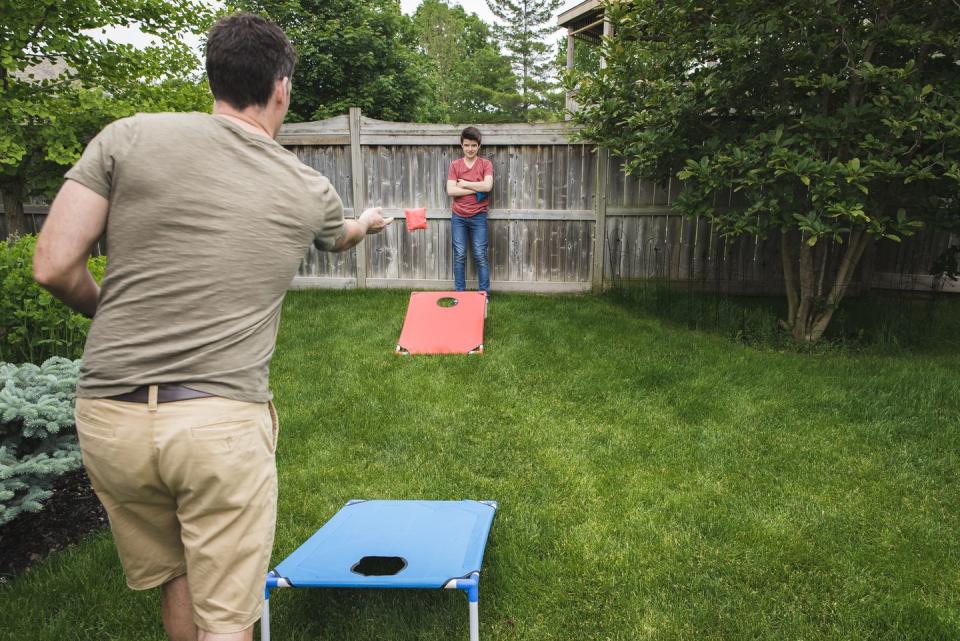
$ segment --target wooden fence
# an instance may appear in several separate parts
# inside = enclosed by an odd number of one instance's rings
[[[448,166],[462,154],[458,144],[460,128],[446,125],[392,123],[363,118],[356,112],[321,122],[286,125],[277,140],[332,180],[350,217],[369,206],[382,206],[385,216],[396,216],[398,222],[344,255],[309,250],[293,286],[386,287],[438,289],[452,288],[452,247],[450,231],[450,201],[445,189]],[[493,289],[549,292],[582,291],[591,287],[593,237],[595,224],[596,158],[589,145],[571,142],[568,124],[557,123],[542,125],[510,124],[483,127],[483,156],[493,161],[495,180],[489,215],[491,280]],[[405,208],[426,207],[428,229],[409,233],[403,221]],[[475,277],[468,261],[468,278]]]
[[[576,139],[571,123],[485,125],[481,154],[493,162],[495,179],[489,218],[491,281],[492,289],[543,292],[597,291],[616,280],[658,279],[699,283],[726,291],[779,294],[783,289],[779,239],[747,237],[726,241],[704,220],[689,220],[671,209],[678,183],[662,186],[625,176],[620,164]],[[385,214],[401,219],[382,234],[370,238],[354,251],[344,255],[308,251],[294,287],[391,287],[436,289],[452,287],[450,199],[444,191],[448,164],[460,156],[459,126],[395,123],[363,118],[357,109],[348,115],[324,121],[283,126],[278,140],[308,164],[330,177],[343,199],[348,217],[368,206],[383,206]],[[952,239],[944,233],[924,232],[904,243],[878,242],[865,257],[856,279],[859,285],[922,290],[930,287],[929,266]],[[429,229],[410,233],[402,223],[404,208],[427,207]],[[468,261],[468,277],[474,276]]]
[[[670,207],[677,190],[676,180],[664,187],[625,176],[618,163],[575,138],[572,124],[566,122],[541,124],[504,124],[483,126],[482,155],[493,162],[495,178],[489,217],[491,282],[494,290],[565,292],[597,291],[617,280],[650,279],[700,283],[711,288],[748,293],[781,293],[783,288],[778,239],[743,237],[727,242],[714,231],[708,221],[683,218]],[[319,122],[284,125],[277,140],[331,180],[351,218],[369,206],[382,206],[385,215],[399,218],[395,224],[346,253],[329,253],[308,249],[292,287],[449,289],[453,285],[449,198],[444,190],[448,165],[460,155],[458,126],[385,122],[363,117],[356,108],[350,114]],[[929,289],[930,277],[926,274],[935,257],[957,239],[941,233],[926,231],[903,243],[879,242],[865,255],[856,279],[860,285],[908,289]],[[408,233],[403,218],[404,208],[426,207],[429,228]],[[34,225],[43,216],[39,208],[27,208]],[[468,259],[468,279],[476,277]],[[956,284],[949,283],[945,289],[960,291]]]

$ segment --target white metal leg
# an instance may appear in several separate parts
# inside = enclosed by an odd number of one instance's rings
[[[459,589],[465,591],[468,597],[469,617],[469,641],[479,641],[479,612],[478,608],[479,596],[478,592],[479,572],[473,572],[469,578],[465,579],[452,579],[445,584],[443,588],[450,589]]]
[[[266,598],[264,602],[263,612],[261,620],[261,632],[260,637],[261,641],[270,641],[270,628],[269,605],[269,598]]]
[[[469,605],[470,633],[470,641],[479,641],[479,623],[478,602],[470,602]]]

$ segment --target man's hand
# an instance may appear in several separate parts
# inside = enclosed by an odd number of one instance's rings
[[[365,236],[379,233],[394,221],[393,217],[385,219],[381,216],[382,207],[375,207],[365,210],[357,219],[348,219],[344,221],[345,231],[331,251],[338,252],[347,250],[355,246],[363,240]]]
[[[458,179],[456,183],[457,187],[461,189],[464,189],[469,191],[476,192],[475,183],[472,183],[463,179]]]
[[[375,207],[366,210],[362,213],[358,220],[365,228],[365,233],[369,235],[378,233],[387,227],[394,221],[394,217],[384,219],[381,214],[383,207]]]

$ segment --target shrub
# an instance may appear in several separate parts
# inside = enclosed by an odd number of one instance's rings
[[[0,242],[0,361],[40,363],[53,356],[76,358],[81,356],[90,321],[62,304],[33,280],[32,261],[37,237],[30,235],[21,237],[13,244]],[[90,258],[89,266],[98,283],[102,278],[106,262],[105,257]]]
[[[53,356],[40,366],[32,364],[17,365],[0,363],[0,469],[0,526],[23,512],[35,512],[42,509],[42,502],[52,494],[53,484],[59,476],[81,467],[81,456],[74,426],[74,400],[80,362]]]

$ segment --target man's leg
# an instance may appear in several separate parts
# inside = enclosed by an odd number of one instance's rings
[[[167,404],[164,429],[158,432],[159,468],[166,482],[179,499],[177,509],[189,581],[193,620],[199,629],[197,639],[205,641],[246,641],[252,638],[252,627],[263,611],[264,584],[272,548],[276,513],[276,476],[275,451],[278,425],[271,405],[266,403],[249,403],[221,398],[211,397]]]
[[[192,602],[186,575],[182,575],[162,585],[161,604],[161,610],[164,628],[170,641],[196,641],[198,637],[198,629],[193,620]]]
[[[250,626],[249,628],[240,632],[225,634],[210,633],[203,630],[199,630],[198,641],[252,641],[254,626]]]
[[[471,244],[478,277],[478,290],[489,293],[490,282],[489,273],[488,250],[488,230],[487,213],[478,214],[469,219],[471,229],[470,230]]]
[[[452,212],[451,217],[451,233],[453,248],[453,266],[455,286],[455,291],[464,291],[466,287],[465,273],[468,227],[468,219],[462,217]]]
[[[157,457],[153,438],[159,407],[145,404],[99,399],[77,398],[76,403],[76,427],[85,467],[92,484],[109,517],[111,529],[128,585],[135,590],[145,590],[163,586],[161,601],[164,626],[172,640],[196,641],[197,628],[193,625],[189,591],[183,578],[186,568],[176,501],[157,472]]]
[[[162,590],[161,605],[164,627],[170,641],[253,641],[253,626],[243,631],[226,634],[218,634],[199,629],[193,621],[193,612],[190,591],[186,575],[182,575],[163,585]]]

